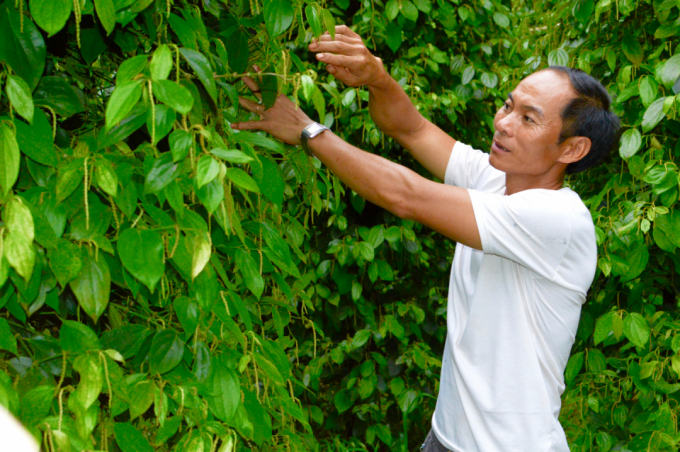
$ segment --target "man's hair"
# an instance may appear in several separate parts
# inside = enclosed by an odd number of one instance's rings
[[[577,96],[566,105],[561,114],[562,126],[558,144],[573,136],[582,136],[591,139],[591,148],[588,154],[579,161],[568,164],[566,174],[575,174],[596,166],[617,146],[620,136],[620,120],[610,109],[611,99],[605,87],[597,80],[580,69],[575,69],[562,66],[551,66],[546,69],[562,73],[568,76]]]

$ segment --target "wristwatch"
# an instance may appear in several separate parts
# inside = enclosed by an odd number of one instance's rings
[[[314,122],[307,126],[301,133],[300,140],[300,144],[303,149],[308,155],[312,155],[311,151],[308,145],[308,140],[315,137],[321,133],[326,130],[330,130],[329,128],[319,123]]]

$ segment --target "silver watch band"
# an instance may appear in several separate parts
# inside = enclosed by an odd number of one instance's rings
[[[326,130],[330,130],[329,128],[321,124],[315,122],[304,128],[301,133],[300,140],[300,144],[303,149],[308,155],[312,155],[311,151],[308,144],[308,140],[315,137],[321,133]]]

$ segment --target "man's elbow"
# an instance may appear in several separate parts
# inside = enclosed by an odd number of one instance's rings
[[[408,220],[416,220],[417,218],[415,206],[415,202],[418,196],[418,190],[421,185],[419,179],[421,177],[411,171],[405,170],[399,172],[398,182],[389,192],[382,194],[385,201],[384,207],[389,211],[400,218]]]

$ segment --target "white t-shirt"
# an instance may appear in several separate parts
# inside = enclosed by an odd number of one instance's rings
[[[505,174],[489,165],[489,155],[457,141],[446,170],[445,183],[468,189],[480,234],[483,252],[457,243],[451,274],[447,313],[447,332],[437,404],[432,421],[433,432],[444,446],[454,452],[569,452],[565,434],[558,420],[561,403],[560,397],[565,387],[563,375],[575,337],[582,305],[595,274],[597,254],[594,226],[589,212],[577,194],[567,187],[558,190],[530,189],[505,197]]]

